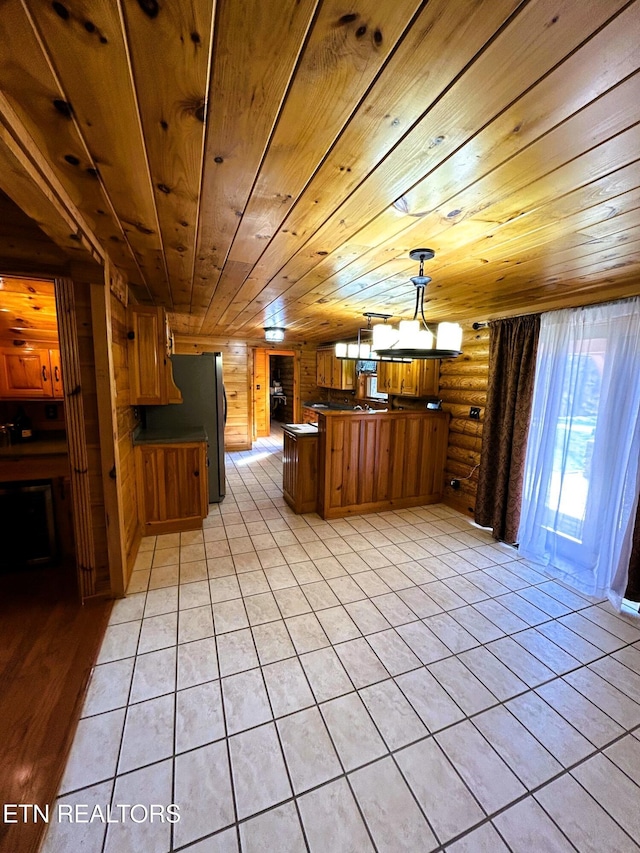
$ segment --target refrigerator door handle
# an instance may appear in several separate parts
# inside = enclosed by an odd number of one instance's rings
[[[226,427],[227,420],[227,398],[226,391],[224,383],[222,387],[223,395],[223,422]]]

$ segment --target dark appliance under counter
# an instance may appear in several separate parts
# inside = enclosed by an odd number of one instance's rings
[[[57,557],[57,550],[52,493],[52,484],[50,480],[36,481],[0,483],[0,523],[2,547],[0,549],[0,571],[5,572],[51,563]]]

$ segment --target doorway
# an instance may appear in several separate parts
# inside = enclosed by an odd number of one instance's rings
[[[271,422],[290,423],[300,420],[299,378],[300,364],[300,354],[293,350],[275,350],[264,348],[255,348],[253,355],[252,407],[253,411],[252,435],[253,440],[271,435]]]

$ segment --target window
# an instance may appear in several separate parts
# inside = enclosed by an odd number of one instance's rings
[[[585,592],[596,595],[623,594],[628,560],[626,540],[634,517],[640,483],[640,299],[551,313],[542,315],[526,466],[519,537],[521,554],[544,565]]]

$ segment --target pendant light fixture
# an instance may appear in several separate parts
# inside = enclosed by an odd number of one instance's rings
[[[371,323],[372,319],[380,319],[385,321],[393,315],[372,312],[364,312],[363,315],[367,320],[367,328],[359,328],[357,340],[337,342],[334,347],[335,356],[342,359],[363,360],[378,360],[378,356],[373,350],[372,346],[373,342],[373,329]]]
[[[380,358],[437,359],[456,357],[461,354],[462,328],[456,323],[442,322],[438,324],[435,336],[428,324],[424,312],[424,294],[426,286],[432,279],[424,274],[424,261],[432,259],[435,254],[432,249],[421,248],[410,251],[410,257],[420,263],[419,274],[411,278],[416,290],[416,299],[413,320],[400,321],[398,328],[384,324],[376,325],[373,330],[373,348]]]

